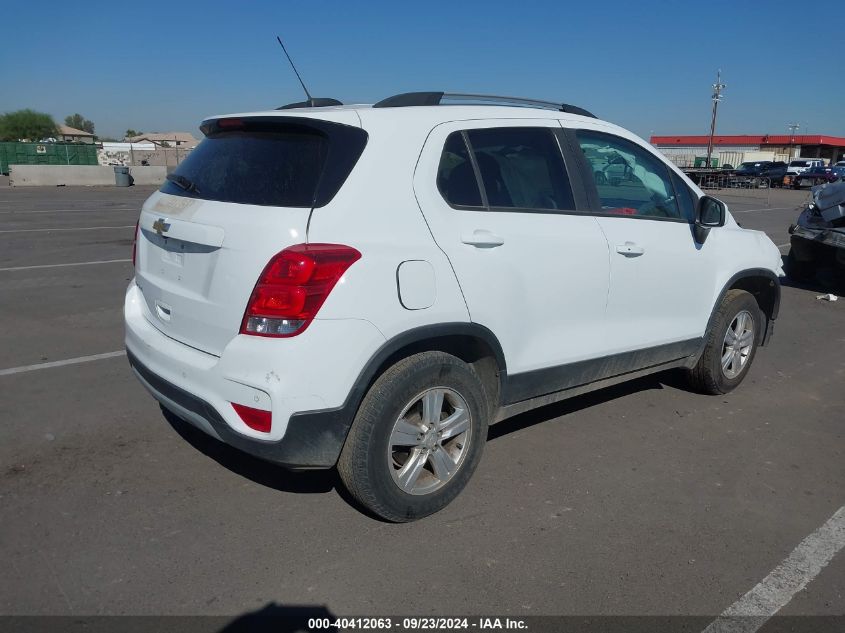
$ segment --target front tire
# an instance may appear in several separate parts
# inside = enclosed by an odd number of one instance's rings
[[[715,395],[728,393],[736,388],[746,376],[752,363],[763,334],[765,318],[753,296],[746,291],[734,289],[728,291],[717,309],[713,325],[708,333],[705,349],[694,368],[688,371],[689,383],[700,392]]]
[[[357,501],[378,516],[393,522],[407,522],[432,514],[449,504],[467,484],[481,457],[487,434],[489,407],[484,385],[471,367],[456,357],[442,352],[424,352],[399,361],[377,379],[364,398],[349,433],[338,463],[338,471],[346,488]]]

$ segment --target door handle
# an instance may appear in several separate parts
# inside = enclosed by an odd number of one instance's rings
[[[623,244],[616,245],[616,252],[628,257],[636,257],[644,254],[645,250],[643,247],[633,242],[627,241]]]
[[[482,229],[476,229],[470,234],[463,234],[461,237],[461,241],[466,244],[481,248],[491,248],[499,246],[504,243],[504,239],[488,230]]]

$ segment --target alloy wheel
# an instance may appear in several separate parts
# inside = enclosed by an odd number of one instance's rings
[[[427,390],[413,398],[404,408],[394,424],[389,439],[387,460],[394,481],[400,489],[409,494],[420,495],[428,494],[440,488],[453,478],[464,462],[472,436],[471,414],[465,399],[455,390],[444,387],[436,387]]]
[[[748,361],[755,341],[753,317],[749,311],[743,310],[737,314],[731,322],[726,332],[722,347],[721,370],[725,377],[729,379],[734,379],[742,372]]]

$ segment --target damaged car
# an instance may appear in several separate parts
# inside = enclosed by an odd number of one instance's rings
[[[787,272],[790,277],[798,281],[812,280],[819,268],[833,268],[838,282],[841,286],[845,280],[845,181],[840,180],[836,182],[812,188],[812,200],[798,218],[797,223],[789,226],[791,248],[787,260]]]
[[[785,185],[788,185],[795,189],[817,186],[826,183],[834,182],[845,177],[845,167],[825,167],[819,166],[807,170],[800,174],[796,175],[786,176],[783,180]]]

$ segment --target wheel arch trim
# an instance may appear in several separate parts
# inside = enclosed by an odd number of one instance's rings
[[[320,467],[330,467],[335,464],[363,399],[372,384],[393,358],[397,361],[406,356],[399,354],[406,349],[411,350],[417,345],[446,338],[466,338],[484,343],[491,352],[498,367],[500,381],[506,379],[506,367],[504,354],[500,343],[492,331],[480,324],[469,322],[451,322],[416,327],[401,333],[388,340],[372,355],[355,380],[343,404],[335,408],[293,413],[290,418],[288,428],[295,435],[307,435],[310,427],[331,429],[331,440],[324,448]]]
[[[723,286],[712,306],[702,343],[696,358],[702,354],[707,343],[719,306],[729,290],[734,289],[737,283],[744,279],[766,279],[774,289],[774,297],[771,308],[770,314],[766,314],[767,322],[763,338],[761,344],[766,344],[771,336],[773,324],[778,315],[781,295],[781,286],[777,276],[772,270],[761,268],[753,268],[740,271],[731,276]],[[761,310],[765,311],[761,305]]]
[[[507,372],[506,362],[502,346],[494,333],[483,325],[471,322],[449,322],[416,327],[401,333],[387,340],[371,357],[359,374],[344,405],[350,404],[350,398],[355,398],[356,390],[360,392],[354,405],[355,411],[368,388],[377,377],[385,363],[404,349],[428,342],[448,338],[462,338],[480,340],[492,353],[500,373],[504,377]]]

